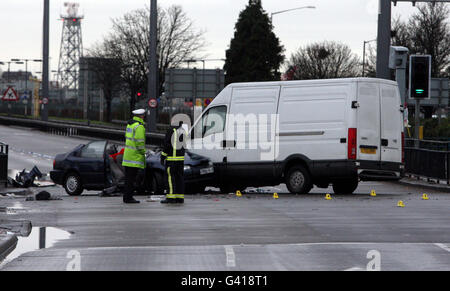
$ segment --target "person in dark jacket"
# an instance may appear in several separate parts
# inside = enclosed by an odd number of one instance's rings
[[[165,175],[167,180],[166,199],[160,202],[164,204],[184,203],[184,162],[185,156],[186,136],[187,134],[181,123],[176,126],[172,126],[166,133],[163,151],[161,155],[161,162],[165,167],[166,170]]]

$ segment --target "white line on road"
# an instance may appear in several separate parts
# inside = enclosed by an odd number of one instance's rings
[[[226,254],[226,266],[229,267],[236,267],[235,256],[235,254],[232,246],[224,246]]]
[[[448,252],[450,252],[450,248],[444,244],[440,243],[437,243],[433,244],[440,248]]]
[[[343,271],[364,271],[364,269],[359,267],[354,267],[346,269]]]

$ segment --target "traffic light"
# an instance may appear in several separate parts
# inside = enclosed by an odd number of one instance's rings
[[[431,92],[431,59],[431,55],[410,55],[410,78],[409,82],[410,86],[410,98],[416,98],[421,99],[430,98]]]

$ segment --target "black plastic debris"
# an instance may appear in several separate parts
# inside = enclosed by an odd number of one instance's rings
[[[42,192],[37,193],[35,196],[36,201],[41,201],[50,200],[51,198],[51,194],[49,192],[45,191],[40,191]]]
[[[28,188],[34,186],[34,182],[36,178],[41,178],[44,176],[43,175],[39,169],[35,166],[34,166],[30,172],[27,172],[26,169],[16,175],[15,179],[13,179],[9,177],[8,179],[8,183],[10,183],[13,187],[17,187]]]
[[[58,200],[62,200],[61,198],[52,196],[49,192],[46,191],[42,191],[32,196],[28,196],[26,199],[26,201],[43,201]]]
[[[121,196],[122,194],[121,187],[117,185],[110,187],[103,190],[102,191],[99,195],[101,197],[110,197]]]

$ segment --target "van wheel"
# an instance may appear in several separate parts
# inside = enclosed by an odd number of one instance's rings
[[[358,186],[358,180],[357,178],[355,179],[340,181],[338,181],[334,183],[333,184],[333,190],[335,194],[351,194],[355,191]]]
[[[73,172],[70,172],[66,177],[64,181],[64,187],[68,195],[73,196],[80,196],[83,191],[83,187],[82,183],[81,178],[77,173]]]
[[[312,188],[312,182],[311,177],[308,171],[305,167],[299,165],[290,168],[287,173],[286,178],[286,184],[288,189],[291,193],[298,194],[305,194],[309,193]]]

